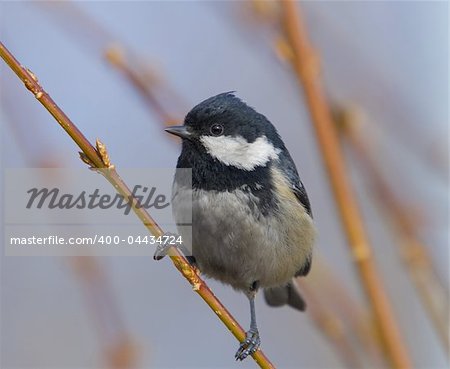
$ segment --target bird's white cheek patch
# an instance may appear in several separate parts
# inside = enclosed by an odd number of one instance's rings
[[[230,136],[221,136],[217,137],[211,136],[202,136],[200,139],[209,154],[224,164],[233,166],[245,170],[250,171],[257,167],[266,165],[270,160],[278,158],[280,150],[275,148],[267,139],[265,136],[260,137],[250,144],[249,142],[241,136],[234,137]]]

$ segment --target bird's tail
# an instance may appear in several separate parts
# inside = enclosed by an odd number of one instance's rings
[[[275,307],[279,307],[284,305],[288,305],[300,311],[304,311],[306,308],[306,304],[304,300],[300,294],[298,290],[293,284],[293,282],[289,282],[287,285],[268,288],[264,289],[264,296],[266,301],[269,306]]]

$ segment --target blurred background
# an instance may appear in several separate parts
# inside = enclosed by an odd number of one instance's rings
[[[292,47],[286,37],[279,3],[254,1],[230,2],[209,1],[195,2],[104,2],[0,2],[0,39],[18,59],[35,73],[42,85],[91,142],[101,137],[120,173],[121,168],[175,167],[180,145],[163,132],[163,125],[181,121],[191,107],[211,95],[231,90],[275,123],[294,159],[310,197],[319,235],[311,274],[299,283],[310,307],[305,315],[287,308],[269,309],[260,295],[257,300],[257,314],[264,352],[278,368],[390,368],[374,325],[371,310],[347,244],[304,96],[292,67]],[[378,273],[384,285],[413,368],[448,368],[448,2],[364,2],[317,1],[296,3],[318,57],[324,89],[337,126],[353,186],[373,248]],[[134,257],[73,258],[1,256],[1,367],[6,368],[255,368],[252,358],[236,364],[233,357],[238,343],[167,260],[157,263],[150,259]],[[77,154],[77,147],[2,61],[0,67],[1,168],[54,167],[84,167]],[[247,298],[220,284],[209,280],[212,290],[245,328],[249,323]]]

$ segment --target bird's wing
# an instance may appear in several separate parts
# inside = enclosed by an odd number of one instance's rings
[[[313,255],[310,255],[310,256],[307,260],[305,264],[303,264],[301,268],[295,273],[295,277],[302,276],[306,276],[309,272],[311,268],[311,256]]]
[[[283,150],[279,157],[281,167],[289,181],[293,192],[297,198],[300,203],[304,208],[308,214],[312,219],[312,212],[308,196],[305,188],[299,177],[296,167],[288,151],[287,150]]]
[[[310,203],[305,189],[301,181],[299,179],[299,185],[294,184],[293,187],[293,191],[299,201],[303,206],[310,217],[312,218],[312,213]]]
[[[287,150],[283,150],[279,157],[280,163],[290,183],[292,190],[296,197],[307,213],[312,219],[312,212],[308,196],[305,188],[299,177],[296,167],[288,151]],[[310,255],[304,264],[300,268],[295,275],[295,277],[300,276],[306,276],[309,272],[311,268],[311,259],[312,255]]]

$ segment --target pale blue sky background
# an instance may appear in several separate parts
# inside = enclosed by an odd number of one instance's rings
[[[363,299],[340,227],[311,125],[297,86],[287,66],[277,62],[266,43],[270,36],[261,25],[245,26],[238,16],[244,4],[239,2],[80,2],[76,4],[113,35],[111,40],[98,35],[92,44],[89,31],[77,29],[68,21],[57,22],[43,3],[0,2],[0,39],[22,63],[31,69],[54,99],[92,141],[98,136],[106,143],[116,167],[173,167],[180,150],[163,132],[156,116],[152,115],[137,94],[101,57],[101,48],[113,41],[124,44],[155,65],[185,100],[187,109],[203,99],[220,92],[232,90],[275,123],[293,156],[310,196],[319,232],[317,248],[332,265],[356,298]],[[311,36],[321,56],[328,95],[334,100],[358,105],[368,117],[367,135],[378,142],[380,163],[396,193],[419,210],[428,223],[418,231],[428,244],[440,273],[446,278],[448,273],[447,151],[448,137],[448,2],[331,2],[305,2],[302,7]],[[159,368],[250,368],[256,365],[250,360],[236,364],[232,357],[238,344],[169,263],[131,257],[103,259],[126,324],[141,349],[140,366]],[[66,260],[55,258],[19,258],[3,257],[1,290],[2,304],[2,367],[7,368],[96,368],[100,362],[98,344],[82,294]],[[360,170],[352,163],[352,169],[378,263],[416,368],[438,369],[446,366],[445,356],[399,259],[394,237],[387,227]],[[75,146],[4,64],[0,63],[2,150],[2,167],[26,167],[23,151],[28,150],[36,159],[51,151],[58,154],[55,160],[67,167],[84,165],[77,158]],[[264,351],[281,368],[337,368],[341,365],[334,352],[306,316],[286,308],[274,310],[266,307],[260,296],[256,305]],[[212,281],[211,286],[223,302],[246,328],[249,320],[246,297]],[[25,132],[25,147],[19,147],[11,127],[18,124],[29,127]],[[443,157],[443,164],[432,164],[428,157]]]

